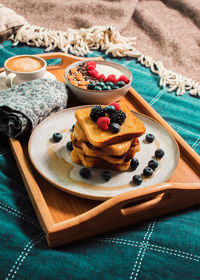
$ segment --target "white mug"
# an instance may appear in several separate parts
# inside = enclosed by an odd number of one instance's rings
[[[43,59],[35,55],[17,55],[6,60],[4,64],[6,75],[6,84],[8,87],[12,87],[21,83],[37,79],[43,78],[46,71],[47,65],[46,61]]]

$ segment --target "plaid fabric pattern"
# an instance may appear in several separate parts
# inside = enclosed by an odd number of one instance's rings
[[[78,242],[55,249],[49,249],[42,230],[38,222],[24,186],[5,136],[1,135],[0,148],[0,269],[1,279],[53,279],[81,279],[114,280],[129,279],[137,280],[150,279],[158,280],[185,279],[200,279],[200,229],[199,225],[200,215],[200,209],[199,205],[172,215],[131,226],[109,233]],[[181,97],[176,96],[174,92],[168,93],[166,88],[159,88],[159,78],[153,74],[147,69],[131,59],[124,58],[120,59],[108,57],[101,53],[96,51],[88,56],[102,55],[104,59],[118,62],[126,66],[133,74],[133,86],[158,112],[191,146],[200,155],[200,116],[199,111],[200,99],[192,97],[187,94]],[[0,45],[0,67],[6,59],[14,55],[26,53],[32,54],[45,52],[42,48],[33,48],[25,46],[12,47],[11,41],[6,41]]]

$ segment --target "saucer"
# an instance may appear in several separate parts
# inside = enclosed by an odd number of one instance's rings
[[[6,87],[8,86],[5,84],[6,75],[6,72],[5,71],[1,73],[0,74],[0,90],[8,89],[10,87]],[[47,71],[46,71],[44,76],[43,78],[56,80],[56,77],[51,73]]]

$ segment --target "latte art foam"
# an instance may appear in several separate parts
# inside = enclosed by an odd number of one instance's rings
[[[7,68],[13,71],[22,72],[32,72],[41,69],[44,65],[44,63],[40,60],[34,57],[25,56],[23,57],[17,57],[9,60],[6,64]]]

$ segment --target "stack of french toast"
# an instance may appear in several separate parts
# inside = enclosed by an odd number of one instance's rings
[[[76,121],[71,137],[73,146],[73,150],[71,154],[71,158],[74,163],[80,164],[88,168],[96,167],[121,171],[127,171],[130,167],[130,161],[140,149],[140,145],[138,137],[145,133],[145,127],[142,121],[137,118],[130,109],[121,102],[114,104],[118,112],[114,112],[116,116],[121,116],[123,117],[120,125],[111,123],[112,119],[117,121],[120,118],[113,117],[114,114],[110,115],[108,106],[99,106],[102,111],[105,111],[103,116],[95,119],[93,113],[98,113],[97,106],[77,109],[75,113]],[[114,129],[109,129],[113,125]]]

